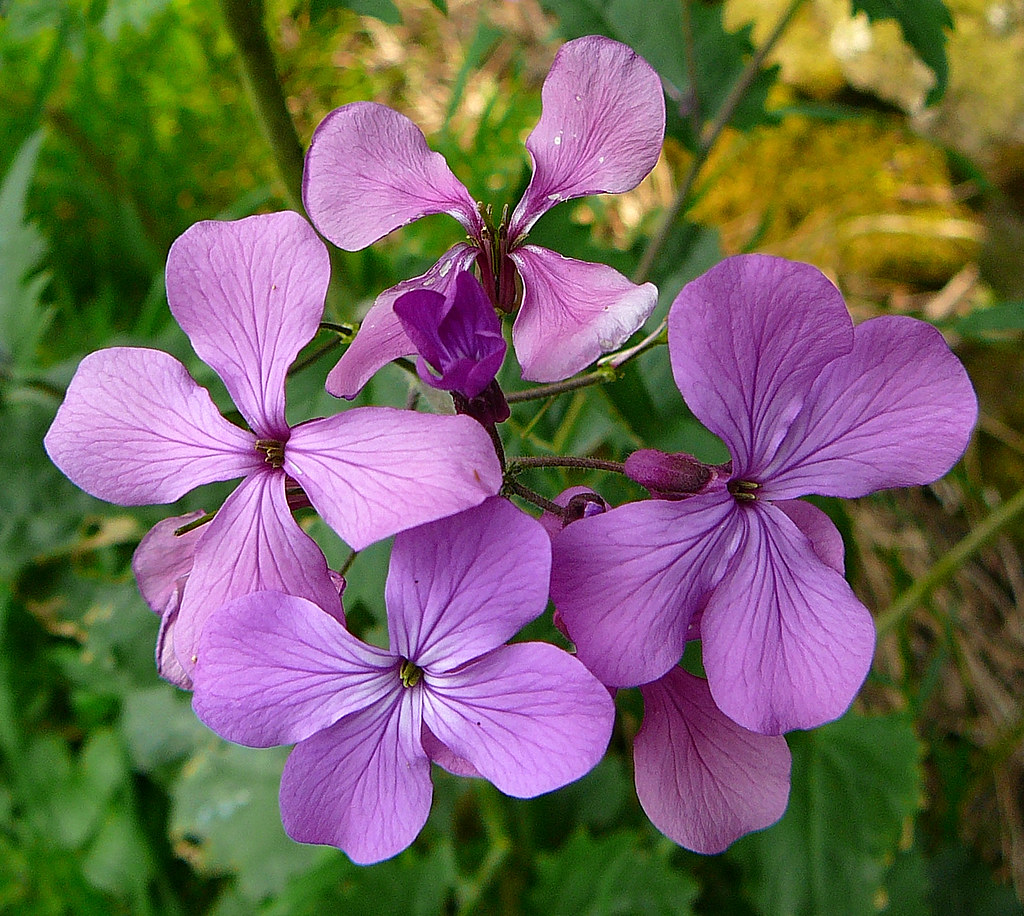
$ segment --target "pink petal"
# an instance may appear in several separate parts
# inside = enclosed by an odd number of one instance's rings
[[[635,285],[612,268],[605,265],[569,259],[543,248],[527,244],[510,254],[520,273],[524,284],[523,303],[513,329],[513,341],[524,379],[547,382],[565,379],[589,365],[601,355],[623,344],[644,322],[657,304],[657,291],[653,284]]]
[[[777,734],[794,729],[810,729],[840,716],[847,709],[866,677],[873,654],[875,635],[871,615],[855,596],[843,578],[816,556],[809,541],[781,510],[762,502],[756,507],[738,512],[744,527],[743,537],[729,569],[708,600],[701,623],[703,659],[711,690],[719,708],[741,726],[765,734]]]
[[[689,621],[720,574],[731,548],[735,501],[725,490],[680,501],[649,501],[629,504],[569,524],[553,541],[551,597],[577,649],[578,656],[603,683],[617,687],[633,686],[658,679],[680,660],[687,641]]]
[[[194,685],[193,708],[200,719],[225,739],[255,748],[299,742],[337,722],[341,717],[359,711],[401,691],[395,656],[361,642],[347,632],[340,622],[310,601],[275,591],[262,591],[228,602],[209,617],[202,630],[193,677]]]
[[[194,565],[186,584],[182,605],[175,631],[176,652],[183,666],[191,672],[194,667],[202,627],[211,614],[228,601],[263,590],[278,591],[308,599],[341,620],[342,613],[340,600],[320,548],[297,526],[287,505],[283,472],[268,471],[247,478],[224,503],[206,529],[197,547]]]
[[[112,348],[94,352],[82,359],[44,443],[50,458],[71,481],[92,495],[123,506],[172,502],[200,484],[240,477],[258,468],[262,462],[254,447],[254,437],[221,417],[206,390],[197,385],[180,362],[162,351],[137,348]]]
[[[298,842],[328,844],[341,848],[356,864],[370,864],[392,857],[411,844],[427,820],[432,796],[429,761],[420,743],[422,715],[419,706],[420,691],[404,691],[398,699],[388,699],[346,717],[328,729],[297,745],[287,761],[281,781],[280,802],[283,824],[288,835]]]
[[[855,498],[884,487],[919,485],[932,482],[946,473],[965,451],[977,416],[977,400],[966,372],[935,327],[905,316],[884,316],[857,326],[853,352],[826,365],[805,398],[803,409],[794,421],[765,474],[770,480],[764,492],[768,498],[784,498],[811,493]]]
[[[762,470],[778,449],[790,425],[803,406],[812,383],[826,364],[852,350],[853,327],[841,295],[822,273],[812,266],[763,255],[743,255],[728,258],[683,288],[671,307],[668,324],[670,357],[675,379],[689,407],[701,422],[725,441],[733,456],[734,477],[763,480]]]
[[[845,547],[842,536],[827,514],[815,506],[803,500],[781,500],[772,504],[784,513],[810,541],[817,557],[841,575],[845,574]]]
[[[481,778],[481,775],[470,762],[456,755],[433,734],[424,723],[421,735],[423,748],[432,762],[440,766],[448,772],[456,776],[474,778]]]
[[[206,515],[201,509],[184,515],[167,518],[153,526],[141,540],[133,555],[132,567],[138,587],[144,599],[153,611],[158,614],[163,613],[179,581],[191,571],[197,543],[204,533],[202,526],[195,528],[179,536],[174,533],[177,529],[196,521]]]
[[[654,826],[675,842],[698,853],[713,854],[721,852],[742,835],[771,825],[784,814],[789,794],[791,756],[784,737],[760,735],[740,727],[717,708],[705,681],[676,666],[659,680],[641,688],[645,706],[643,724],[634,741],[635,779],[638,799]]]
[[[155,657],[158,676],[184,690],[191,690],[193,686],[191,676],[180,663],[174,649],[174,631],[184,590],[184,580],[178,580],[161,614],[161,622],[157,638]]]
[[[447,213],[456,218],[473,235],[477,235],[481,222],[475,205],[462,183],[454,176],[441,154],[431,151],[421,130],[407,117],[383,105],[370,102],[354,102],[330,112],[315,130],[306,156],[303,180],[303,201],[312,221],[324,236],[345,250],[354,251],[365,247],[395,229],[428,214]]]
[[[321,319],[331,269],[327,249],[309,224],[295,212],[285,211],[230,222],[206,221],[196,223],[174,242],[168,255],[166,275],[168,302],[174,316],[189,337],[197,354],[220,375],[240,412],[258,436],[284,440],[289,430],[285,419],[285,375],[303,346],[314,337]]]
[[[513,214],[509,235],[514,241],[527,232],[544,212],[560,201],[597,193],[620,193],[634,188],[656,165],[664,138],[665,106],[660,80],[649,64],[625,45],[600,36],[588,36],[566,43],[558,52],[542,88],[542,117],[526,141],[535,167],[529,188]]]
[[[503,476],[490,439],[483,427],[468,417],[431,415],[396,409],[364,407],[300,425],[293,430],[286,450],[285,469],[301,486],[323,519],[356,551],[396,532],[475,506],[500,490]]]
[[[477,257],[478,249],[464,242],[453,246],[423,275],[403,281],[381,293],[367,313],[354,340],[327,377],[326,390],[336,397],[354,398],[374,373],[389,362],[400,357],[416,355],[416,348],[405,332],[393,308],[395,301],[409,291],[424,288],[445,294],[452,288],[459,273],[469,269]]]
[[[395,538],[386,586],[386,598],[391,651],[434,671],[448,671],[504,643],[546,609],[551,557],[550,541],[540,524],[504,499],[493,497],[477,507],[401,533]]]
[[[459,757],[464,758],[501,791],[515,797],[531,797],[556,789],[584,775],[601,759],[607,747],[614,719],[614,704],[608,691],[573,656],[547,643],[522,643],[501,647],[454,672],[439,675],[425,671],[424,722],[437,737]]]

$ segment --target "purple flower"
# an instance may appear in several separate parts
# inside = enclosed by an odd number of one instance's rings
[[[200,641],[193,705],[200,718],[227,739],[255,747],[296,743],[283,773],[280,801],[285,830],[297,841],[337,845],[358,863],[376,862],[396,854],[411,843],[427,819],[431,801],[430,760],[459,775],[483,776],[508,795],[528,798],[576,780],[596,764],[607,747],[615,710],[607,690],[571,655],[546,643],[503,644],[546,607],[550,540],[538,523],[501,499],[492,499],[472,510],[395,536],[386,590],[390,650],[360,643],[336,620],[306,600],[271,592],[256,593],[228,604],[210,618]]]
[[[838,290],[813,266],[753,255],[729,258],[683,289],[669,313],[669,351],[676,381],[692,412],[731,449],[733,469],[701,492],[684,499],[640,501],[570,525],[555,539],[551,593],[583,660],[603,682],[620,686],[650,683],[665,674],[681,657],[693,616],[699,612],[704,663],[715,704],[739,725],[766,734],[812,727],[843,714],[864,679],[874,650],[872,618],[842,577],[842,537],[822,511],[795,498],[808,493],[855,498],[881,488],[929,483],[944,474],[964,452],[976,418],[977,402],[964,369],[934,327],[906,317],[880,317],[854,328]]]
[[[294,522],[285,489],[298,484],[326,522],[356,549],[411,526],[478,504],[501,486],[501,472],[487,433],[469,418],[432,416],[382,408],[361,408],[290,427],[285,419],[285,378],[289,365],[317,331],[329,276],[328,252],[311,227],[297,213],[283,212],[228,222],[199,222],[170,248],[166,276],[169,306],[200,357],[218,373],[252,431],[239,428],[220,416],[207,392],[193,381],[182,364],[162,351],[111,347],[83,359],[44,442],[51,459],[74,483],[93,495],[121,505],[172,502],[201,483],[244,478],[199,536],[174,623],[175,653],[189,672],[202,622],[223,601],[261,589],[278,589],[308,599],[328,611],[338,611],[338,593],[319,548]]]
[[[489,208],[478,207],[439,154],[430,150],[421,131],[405,115],[371,102],[355,102],[330,112],[314,133],[306,160],[303,193],[306,210],[322,234],[345,250],[359,250],[397,228],[428,214],[448,213],[465,227],[470,239],[452,247],[428,272],[381,293],[368,313],[355,340],[327,379],[332,394],[352,398],[380,366],[416,350],[393,311],[394,301],[407,290],[425,288],[447,292],[458,273],[477,265],[493,305],[506,313],[515,309],[518,281],[522,286],[522,305],[513,329],[513,341],[525,378],[546,382],[564,379],[623,342],[642,324],[656,304],[656,289],[649,283],[639,287],[608,266],[564,258],[546,249],[526,244],[526,235],[542,214],[560,201],[598,193],[620,193],[634,188],[656,163],[664,136],[665,110],[660,81],[651,67],[627,47],[603,37],[591,36],[566,43],[558,52],[542,89],[543,115],[526,142],[534,167],[531,183],[509,220],[495,224]]]

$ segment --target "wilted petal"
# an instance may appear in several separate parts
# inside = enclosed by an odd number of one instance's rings
[[[440,675],[425,672],[424,722],[439,739],[457,755],[471,762],[481,775],[506,794],[516,797],[531,797],[556,789],[584,775],[600,760],[606,750],[614,718],[614,704],[608,691],[571,655],[548,643],[520,643],[501,647],[454,672]]]
[[[765,734],[780,734],[788,730],[812,728],[838,717],[847,709],[864,680],[872,660],[875,638],[872,616],[857,599],[844,579],[816,556],[808,540],[784,513],[767,503],[739,513],[745,532],[729,569],[708,600],[701,623],[703,659],[713,697],[721,710],[741,726]]]
[[[840,293],[820,271],[809,265],[763,255],[744,255],[728,258],[683,288],[670,309],[668,324],[670,357],[676,382],[688,406],[702,423],[724,440],[732,455],[735,476],[763,480],[763,471],[778,449],[790,425],[803,406],[812,383],[826,364],[852,350],[853,326]]]
[[[688,624],[710,587],[717,581],[734,537],[735,500],[726,492],[721,491],[681,501],[649,501],[629,504],[569,524],[553,541],[551,596],[584,664],[605,684],[617,687],[634,686],[658,679],[681,659],[687,638]]]
[[[421,666],[446,672],[503,644],[546,609],[551,555],[550,541],[539,523],[504,499],[494,497],[477,507],[401,533],[395,538],[386,586],[386,600],[391,650]]]
[[[354,398],[374,373],[389,362],[400,357],[416,355],[416,345],[410,340],[393,309],[395,301],[401,296],[413,290],[428,289],[445,295],[452,289],[459,273],[471,267],[478,253],[476,248],[464,242],[453,245],[425,274],[399,283],[379,295],[363,320],[355,338],[327,377],[326,390],[335,397]]]
[[[524,379],[546,382],[563,380],[589,365],[602,354],[623,344],[644,322],[657,304],[657,291],[653,284],[635,285],[611,267],[567,258],[543,248],[526,244],[510,254],[524,281],[523,303],[513,328],[513,341]]]
[[[639,801],[655,827],[672,840],[693,851],[706,854],[720,853],[741,835],[769,826],[783,816],[788,800],[791,758],[785,737],[760,735],[740,727],[717,708],[705,681],[676,666],[657,682],[641,687],[645,706],[643,724],[634,741],[635,782]]]
[[[785,498],[810,493],[857,498],[880,488],[928,484],[945,474],[965,451],[977,416],[977,400],[966,372],[935,327],[905,316],[887,316],[870,320],[856,327],[853,352],[826,365],[806,395],[804,405],[764,475],[770,478],[764,494],[770,498]]]
[[[510,237],[514,240],[529,230],[542,213],[560,201],[597,193],[619,193],[633,189],[656,164],[664,138],[665,122],[664,98],[659,78],[647,62],[625,45],[600,36],[587,36],[564,44],[557,54],[542,89],[542,116],[526,142],[535,168],[529,187],[511,219]]]
[[[841,575],[845,574],[845,547],[842,536],[827,514],[815,506],[803,500],[783,500],[772,503],[774,506],[784,512],[803,534],[808,538],[818,558]]]
[[[401,690],[395,656],[357,640],[334,618],[307,600],[273,591],[261,591],[229,602],[210,615],[202,630],[193,677],[194,685],[193,707],[199,719],[227,740],[254,747],[296,743],[334,724],[340,718],[375,704]]]
[[[310,225],[295,212],[285,211],[231,221],[204,221],[195,224],[174,242],[168,255],[166,274],[168,303],[173,314],[190,339],[198,356],[218,372],[242,415],[259,436],[284,440],[289,429],[285,420],[285,374],[303,346],[314,337],[321,319],[331,270],[327,250]]]
[[[481,224],[477,210],[465,187],[456,178],[441,155],[430,150],[422,132],[410,119],[390,108],[373,102],[354,102],[330,112],[314,131],[306,157],[303,179],[303,200],[310,218],[322,234],[344,250],[354,251],[365,247],[395,229],[427,214],[449,213],[474,235]]]
[[[184,515],[167,518],[153,526],[141,540],[132,557],[132,567],[140,593],[151,609],[158,614],[163,613],[180,579],[191,571],[197,543],[204,533],[201,526],[179,535],[174,534],[178,529],[202,518],[205,514],[201,509]]]
[[[430,415],[403,410],[365,407],[295,426],[286,450],[285,469],[299,483],[320,515],[356,551],[389,535],[479,504],[501,488],[502,474],[489,436],[479,424],[467,417]]]
[[[226,501],[209,524],[197,547],[194,565],[186,584],[182,607],[176,627],[175,640],[178,657],[188,672],[194,668],[201,629],[211,614],[230,600],[262,590],[274,590],[308,599],[340,619],[342,612],[337,590],[328,572],[326,561],[319,548],[297,525],[287,505],[283,472],[266,471],[246,479]]]
[[[184,690],[191,690],[193,686],[191,677],[178,660],[174,647],[174,631],[184,590],[184,581],[178,581],[169,597],[161,616],[161,621],[156,644],[155,658],[158,676]]]
[[[162,351],[138,348],[110,348],[91,353],[82,360],[43,443],[51,459],[69,479],[91,495],[123,506],[172,502],[200,484],[244,476],[261,466],[260,456],[254,449],[254,436],[222,418],[206,390],[197,385],[180,362]]]
[[[281,814],[285,830],[295,841],[333,845],[342,849],[356,864],[369,864],[389,858],[409,846],[427,821],[432,795],[429,761],[420,742],[422,714],[419,708],[420,691],[404,691],[400,697],[383,700],[346,718],[296,746],[284,768],[280,792]]]

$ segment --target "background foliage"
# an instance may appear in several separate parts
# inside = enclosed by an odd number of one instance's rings
[[[1021,563],[1023,462],[1024,204],[1024,8],[1016,1],[732,0],[272,0],[260,16],[256,4],[189,0],[15,0],[0,10],[0,412],[6,475],[0,491],[0,913],[37,914],[569,913],[574,914],[1015,914],[1024,884],[1024,711],[1024,567]],[[875,669],[853,711],[835,724],[790,738],[795,764],[789,810],[779,824],[710,859],[681,850],[648,825],[634,798],[627,743],[640,724],[639,693],[624,691],[610,756],[580,783],[531,802],[510,802],[487,785],[435,773],[435,808],[419,841],[395,860],[361,870],[335,850],[294,845],[282,833],[275,796],[285,753],[225,745],[193,718],[187,696],[156,679],[151,655],[158,624],[135,592],[128,560],[147,527],[170,512],[217,505],[224,492],[210,486],[169,509],[124,510],[86,497],[51,467],[40,445],[73,370],[86,351],[113,344],[151,345],[174,352],[224,402],[219,380],[195,358],[167,310],[161,271],[170,242],[193,222],[289,206],[294,177],[227,24],[240,8],[271,43],[280,95],[302,145],[325,113],[348,100],[377,99],[410,114],[479,200],[515,202],[530,176],[523,140],[540,112],[539,85],[561,40],[596,32],[630,43],[661,72],[670,103],[668,140],[661,164],[635,193],[556,208],[532,233],[538,243],[656,281],[662,293],[653,328],[680,287],[726,254],[755,249],[813,261],[837,280],[858,318],[893,310],[935,321],[958,347],[979,389],[983,416],[975,443],[951,477],[926,490],[884,494],[849,505],[820,501],[845,534],[854,589],[880,616]],[[691,419],[674,390],[663,348],[657,346],[605,384],[514,408],[506,444],[510,454],[559,452],[621,459],[640,444],[722,460],[721,446]],[[379,290],[428,266],[459,234],[452,220],[427,218],[364,253],[337,253],[333,319],[356,320]],[[379,638],[387,543],[357,556],[345,600],[354,629]],[[338,409],[320,387],[337,341],[325,332],[291,382],[290,407],[303,417]],[[551,496],[569,483],[592,483],[614,502],[642,495],[626,481],[535,470],[529,482]],[[389,367],[372,382],[366,400],[405,405],[410,379]],[[348,550],[319,523],[313,529],[336,567]]]

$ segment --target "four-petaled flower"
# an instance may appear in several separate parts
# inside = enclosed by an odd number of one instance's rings
[[[577,261],[525,242],[527,234],[539,218],[558,202],[596,193],[620,193],[634,188],[656,163],[664,137],[665,111],[661,84],[653,69],[625,45],[596,35],[565,43],[557,54],[542,89],[543,115],[526,142],[535,168],[529,186],[509,220],[495,221],[489,209],[477,206],[440,154],[430,150],[421,131],[405,115],[371,102],[355,102],[332,111],[315,130],[306,159],[303,194],[307,213],[324,236],[345,250],[360,250],[397,228],[428,214],[448,213],[465,226],[469,239],[454,246],[425,274],[382,292],[366,316],[354,341],[327,379],[330,393],[352,398],[379,367],[394,359],[417,352],[392,309],[396,298],[411,289],[428,288],[445,292],[458,274],[476,264],[494,306],[507,313],[515,308],[521,280],[522,303],[513,328],[513,342],[525,379],[559,381],[582,369],[602,353],[622,344],[646,319],[656,304],[657,290],[650,283],[638,287],[607,265]]]

